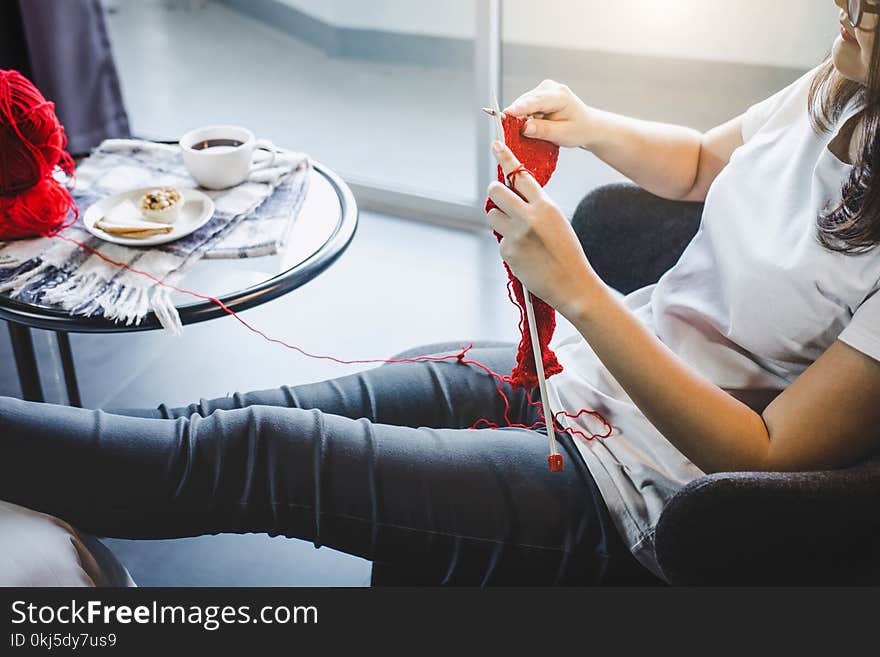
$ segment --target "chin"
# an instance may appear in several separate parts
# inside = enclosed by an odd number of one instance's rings
[[[831,58],[835,71],[843,77],[849,80],[861,83],[864,83],[864,73],[862,69],[861,61],[854,57],[841,47],[843,41],[839,38],[834,45]]]
[[[833,44],[831,58],[834,68],[838,74],[847,79],[864,85],[867,77],[864,64],[859,56],[860,51],[851,47],[839,36]]]

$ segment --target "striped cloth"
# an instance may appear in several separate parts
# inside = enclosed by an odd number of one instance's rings
[[[93,247],[112,259],[126,263],[175,286],[187,270],[201,258],[239,258],[277,253],[283,246],[308,191],[311,163],[305,154],[284,151],[277,156],[273,167],[255,171],[248,180],[228,190],[206,191],[216,205],[214,216],[195,232],[178,240],[153,247],[128,247],[105,242],[87,232],[80,219],[63,233]],[[110,264],[61,239],[39,238],[0,243],[0,293],[28,302],[59,307],[74,315],[101,316],[130,325],[139,323],[151,309],[165,328],[177,334],[183,329],[168,290],[143,277]],[[107,196],[136,188],[154,186],[197,187],[183,163],[179,147],[136,140],[106,140],[77,167],[77,179],[73,195],[81,214],[93,203]]]

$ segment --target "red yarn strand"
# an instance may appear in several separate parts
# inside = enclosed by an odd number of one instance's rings
[[[297,352],[306,357],[319,360],[326,360],[345,365],[360,364],[383,364],[456,361],[462,364],[476,367],[495,379],[497,391],[503,402],[505,427],[529,429],[536,429],[547,425],[542,402],[531,399],[531,391],[526,391],[528,404],[538,407],[539,420],[530,425],[513,422],[510,417],[511,408],[509,398],[503,388],[503,384],[512,384],[511,377],[499,374],[486,365],[474,359],[466,358],[467,353],[473,348],[473,344],[465,345],[456,353],[445,355],[426,355],[396,359],[343,359],[333,356],[312,353],[298,346],[270,336],[244,319],[219,299],[168,283],[149,273],[107,256],[91,246],[62,234],[56,234],[51,237],[69,242],[108,263],[149,279],[159,286],[190,296],[213,303],[249,330],[267,341]],[[554,426],[558,432],[578,435],[588,440],[595,438],[604,438],[610,435],[611,427],[600,413],[583,409],[576,416],[562,411],[554,414]],[[577,418],[584,414],[590,414],[600,419],[606,429],[601,433],[587,434],[575,429],[560,427],[557,418],[561,415],[571,418]],[[502,426],[485,418],[479,418],[472,424],[471,429],[485,428],[496,429]]]
[[[510,376],[499,374],[484,364],[467,356],[473,345],[464,346],[456,353],[445,355],[428,355],[396,359],[344,359],[329,355],[317,354],[269,335],[244,319],[219,299],[168,283],[149,273],[112,258],[85,243],[61,233],[77,221],[78,210],[70,192],[74,178],[74,161],[66,151],[66,135],[54,112],[54,104],[43,97],[33,84],[17,71],[0,69],[0,241],[40,237],[61,239],[110,264],[151,280],[155,285],[214,304],[249,330],[267,341],[297,352],[305,357],[348,365],[455,361],[461,364],[478,368],[495,380],[497,391],[504,404],[504,426],[535,430],[547,424],[543,404],[531,398],[536,382],[527,324],[525,320],[523,288],[505,263],[509,278],[507,285],[508,296],[521,312],[518,327],[522,337],[517,354],[517,364]],[[523,164],[507,176],[510,183],[520,173],[530,173],[544,186],[556,167],[558,148],[536,140],[527,140],[520,135],[523,120],[508,116],[504,123],[506,141]],[[539,338],[547,377],[563,369],[547,346],[555,328],[555,311],[541,300],[533,297],[539,329]],[[511,406],[504,388],[505,383],[514,388],[525,388],[528,404],[538,409],[538,420],[530,425],[513,422],[510,416]],[[604,432],[591,434],[560,426],[556,430],[590,440],[609,436],[612,428],[599,413],[583,409],[574,416],[561,410],[552,417],[555,428],[561,415],[574,419],[589,413],[604,424]],[[503,425],[479,417],[470,428],[499,428]],[[57,178],[62,174],[66,175],[66,185]],[[505,180],[499,167],[499,181]],[[493,206],[488,200],[487,211]]]
[[[508,183],[508,187],[516,191],[515,186],[515,177],[521,173],[527,173],[533,177],[537,178],[535,174],[523,164],[521,162],[519,166],[514,169],[507,174],[506,177]]]

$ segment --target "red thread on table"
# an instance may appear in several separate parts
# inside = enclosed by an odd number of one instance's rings
[[[439,356],[428,355],[396,359],[346,359],[312,353],[267,334],[246,321],[219,299],[168,283],[149,273],[107,256],[91,246],[60,233],[77,221],[78,210],[68,189],[55,176],[57,171],[67,175],[67,184],[71,186],[74,178],[74,162],[66,150],[66,135],[55,114],[53,103],[47,101],[31,82],[17,71],[0,70],[0,240],[43,237],[65,240],[107,263],[149,279],[159,286],[215,304],[249,330],[266,340],[314,359],[327,360],[342,364],[378,364],[453,361],[480,369],[496,381],[496,388],[503,401],[505,426],[530,429],[545,426],[547,421],[541,402],[532,399],[531,390],[536,384],[530,346],[524,351],[523,344],[530,345],[523,309],[522,287],[508,269],[508,297],[520,307],[519,329],[523,336],[518,353],[518,364],[510,376],[501,375],[482,363],[466,357],[473,345],[465,346],[454,354]],[[528,172],[544,185],[555,168],[558,149],[546,143],[520,138],[521,120],[510,117],[505,120],[505,139],[524,164],[508,175],[511,186],[517,173]],[[510,401],[503,388],[505,383],[517,388],[526,387],[528,405],[537,408],[539,420],[530,425],[513,422],[510,417]],[[534,298],[535,310],[540,319],[539,330],[543,353],[555,326],[555,314],[540,299]],[[590,439],[608,437],[612,427],[595,411],[581,410],[576,416],[560,410],[551,419],[557,425],[560,414],[573,419],[589,413],[603,422],[605,432],[588,434],[575,429],[558,427],[558,431]],[[545,349],[545,366],[548,376],[561,370],[551,351]],[[480,417],[471,428],[501,428],[495,423]],[[499,181],[505,180],[499,166]]]

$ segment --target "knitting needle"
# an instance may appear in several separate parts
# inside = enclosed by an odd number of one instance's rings
[[[535,363],[535,367],[544,413],[550,449],[550,455],[548,459],[551,471],[561,470],[563,466],[562,458],[557,449],[554,421],[554,415],[550,406],[547,390],[546,379],[531,293],[524,284],[523,291],[527,318]],[[493,97],[494,107],[490,114],[495,118],[496,138],[504,144],[505,138],[502,121],[505,115],[499,109],[497,97]],[[513,181],[511,180],[508,185],[513,188]]]
[[[492,116],[496,116],[496,110],[486,107],[481,108],[481,110],[488,115]],[[528,115],[528,118],[542,118],[544,114],[538,113],[536,114]],[[585,150],[589,152],[589,149],[584,146],[579,146],[580,149]],[[503,118],[503,111],[500,116]]]

